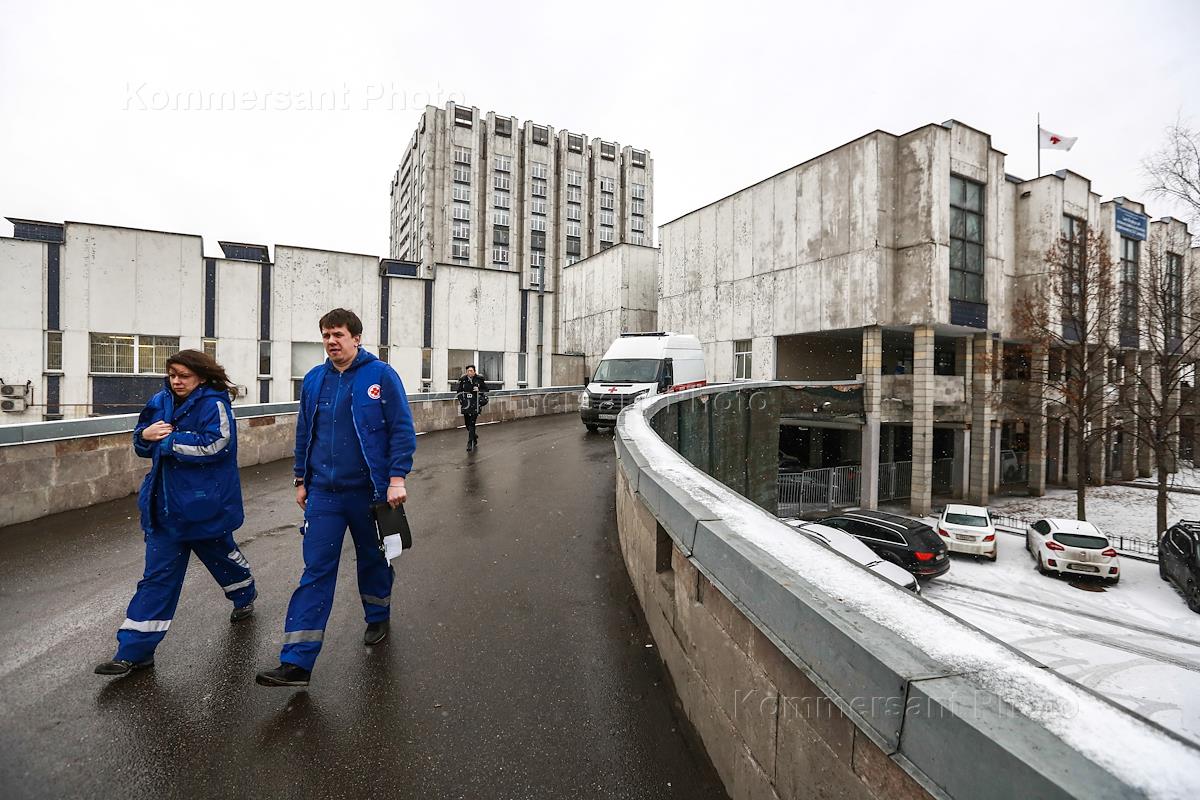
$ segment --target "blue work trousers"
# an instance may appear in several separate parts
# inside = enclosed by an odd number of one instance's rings
[[[213,539],[179,540],[169,532],[154,532],[146,536],[145,571],[127,611],[127,616],[117,633],[118,647],[115,659],[138,663],[150,660],[157,646],[166,635],[175,613],[191,553],[197,556],[236,607],[244,607],[254,601],[256,590],[248,563],[235,542],[231,531]]]
[[[356,551],[358,586],[367,624],[389,619],[393,572],[379,548],[375,523],[370,509],[372,494],[369,489],[341,492],[331,492],[313,489],[307,495],[303,544],[304,572],[289,604],[280,661],[311,671],[321,648],[332,604],[345,531],[349,528]]]

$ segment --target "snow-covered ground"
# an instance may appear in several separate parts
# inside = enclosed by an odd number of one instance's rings
[[[1151,540],[1156,540],[1155,492],[1144,487],[1114,486],[1089,487],[1086,496],[1087,518],[1105,533],[1118,534]],[[1050,489],[1044,497],[994,497],[989,507],[997,513],[1032,519],[1043,517],[1057,517],[1075,519],[1075,492],[1070,489]],[[1180,518],[1200,520],[1200,495],[1173,492],[1168,494],[1168,520],[1171,525]]]
[[[1111,587],[1085,581],[1073,585],[1069,580],[1039,575],[1021,537],[998,533],[999,556],[995,564],[953,554],[951,571],[925,585],[924,598],[1055,670],[1195,742],[1200,743],[1200,615],[1190,612],[1179,594],[1159,577],[1157,565],[1123,558],[1121,583]],[[1105,487],[1089,492],[1089,516],[1103,531],[1118,526],[1144,525],[1147,514],[1153,528],[1153,493],[1126,487]],[[992,509],[1024,516],[1075,516],[1062,506],[1074,497],[1001,499]],[[1182,507],[1191,504],[1200,516],[1200,497],[1188,496]]]

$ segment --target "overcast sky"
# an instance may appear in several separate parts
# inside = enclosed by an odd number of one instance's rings
[[[1008,153],[1007,172],[1030,178],[1036,173],[1036,113],[1048,129],[1080,139],[1071,153],[1044,151],[1043,172],[1067,167],[1089,177],[1101,196],[1144,197],[1139,160],[1161,142],[1163,128],[1180,115],[1200,125],[1200,2],[1026,2],[698,3],[344,3],[0,2],[0,216],[93,222],[201,234],[211,255],[220,239],[388,254],[389,183],[423,105],[456,101],[652,150],[656,170],[656,221],[661,223],[877,128],[896,133],[953,117],[991,134],[994,147]],[[201,110],[200,97],[227,105],[225,110]],[[1156,217],[1172,211],[1157,201],[1149,207]]]

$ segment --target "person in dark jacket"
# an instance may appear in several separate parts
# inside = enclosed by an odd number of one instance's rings
[[[486,384],[484,378],[476,373],[475,365],[468,365],[463,376],[458,381],[456,392],[468,434],[468,438],[466,450],[470,452],[478,446],[478,436],[476,430],[476,421],[483,407],[488,401]]]
[[[230,401],[237,393],[222,367],[211,357],[197,350],[182,350],[167,359],[166,387],[154,395],[142,411],[132,436],[136,455],[151,459],[151,467],[142,484],[138,501],[146,547],[145,570],[117,635],[118,649],[113,659],[95,667],[97,675],[123,675],[133,670],[153,666],[155,649],[165,636],[173,618],[191,553],[198,557],[234,605],[230,621],[236,622],[251,616],[257,592],[248,564],[232,537],[243,521],[243,507],[237,463],[237,435]]]
[[[394,508],[407,500],[406,477],[411,469],[416,442],[413,422],[403,384],[391,366],[360,347],[363,323],[352,311],[335,308],[318,321],[329,359],[308,372],[302,383],[297,425],[294,469],[297,504],[304,510],[303,541],[304,572],[288,606],[279,667],[259,672],[255,682],[265,686],[307,686],[321,647],[332,604],[343,539],[348,527],[353,538],[357,562],[358,586],[367,625],[363,640],[366,645],[379,644],[388,633],[393,570],[379,548],[371,505],[385,501]]]

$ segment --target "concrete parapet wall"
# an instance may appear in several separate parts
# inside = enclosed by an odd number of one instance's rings
[[[915,595],[885,583],[856,564],[802,536],[694,466],[657,433],[689,430],[684,408],[705,409],[710,427],[719,423],[710,410],[731,387],[710,387],[645,400],[620,414],[615,435],[617,520],[622,554],[657,647],[687,717],[733,798],[863,798],[1059,798],[1192,797],[1200,749],[1059,675]],[[737,392],[776,391],[785,384],[739,384]],[[658,423],[660,414],[674,415],[675,425]]]
[[[150,463],[134,455],[130,437],[137,414],[0,427],[0,528],[49,515],[123,497],[137,491]],[[238,462],[241,467],[292,457],[295,435],[296,403],[235,406],[238,423]],[[544,415],[578,411],[579,386],[529,390],[490,392],[491,400],[480,421],[506,421]],[[451,393],[410,396],[416,431],[424,432],[454,428],[462,424],[457,402]]]

